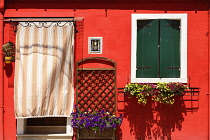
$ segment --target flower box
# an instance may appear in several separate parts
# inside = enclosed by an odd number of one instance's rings
[[[83,129],[78,129],[78,137],[81,139],[115,139],[115,130],[113,129],[97,130],[94,131],[94,130],[86,128],[81,128]]]
[[[76,108],[76,112],[71,113],[72,119],[71,121],[72,125],[73,128],[77,129],[77,139],[115,139],[115,131],[117,126],[121,125],[123,119],[121,114],[119,117],[117,117],[109,112],[104,111],[106,110],[96,111],[92,111],[90,110],[86,111],[82,111],[77,107],[79,106],[75,106]]]
[[[184,83],[174,82],[166,83],[162,82],[164,83],[151,84],[153,83],[130,83],[125,86],[124,91],[125,93],[129,93],[129,97],[134,97],[138,99],[138,103],[141,104],[147,104],[147,98],[149,97],[155,102],[163,104],[174,104],[176,95],[177,96],[182,96],[185,94],[185,90],[188,89],[187,85],[183,84]]]

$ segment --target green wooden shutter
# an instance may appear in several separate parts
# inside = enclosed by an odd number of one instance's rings
[[[136,67],[137,65],[136,74],[136,78],[157,78],[158,76],[158,20],[138,20],[137,23],[137,54]]]
[[[180,76],[180,21],[178,20],[169,20],[161,19],[160,22],[160,78],[179,78]]]

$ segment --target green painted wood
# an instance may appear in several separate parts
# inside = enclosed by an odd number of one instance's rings
[[[138,20],[137,23],[137,54],[136,67],[137,65],[136,74],[136,78],[154,78],[158,77],[158,35],[158,20]]]
[[[169,20],[161,19],[160,22],[160,78],[179,78],[180,76],[180,21],[178,20]]]

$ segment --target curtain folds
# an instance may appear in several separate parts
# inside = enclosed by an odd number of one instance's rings
[[[73,59],[74,53],[73,49],[74,41],[74,26],[71,22],[62,27],[52,25],[47,28],[39,28],[33,25],[29,27],[24,27],[18,24],[18,28],[16,38],[16,49],[15,72],[15,93],[14,97],[15,105],[15,112],[16,118],[22,118],[45,117],[69,117],[73,109],[74,96],[73,75]]]

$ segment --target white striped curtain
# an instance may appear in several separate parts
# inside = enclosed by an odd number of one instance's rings
[[[22,25],[18,25],[18,28],[16,38],[16,49],[15,72],[15,93],[14,97],[15,105],[15,112],[16,118],[22,118],[45,117],[69,117],[73,109],[74,94],[73,77],[73,58],[74,30],[74,26],[71,22],[66,25],[62,27],[57,26],[53,25],[47,28],[37,28],[36,26],[24,27]]]

